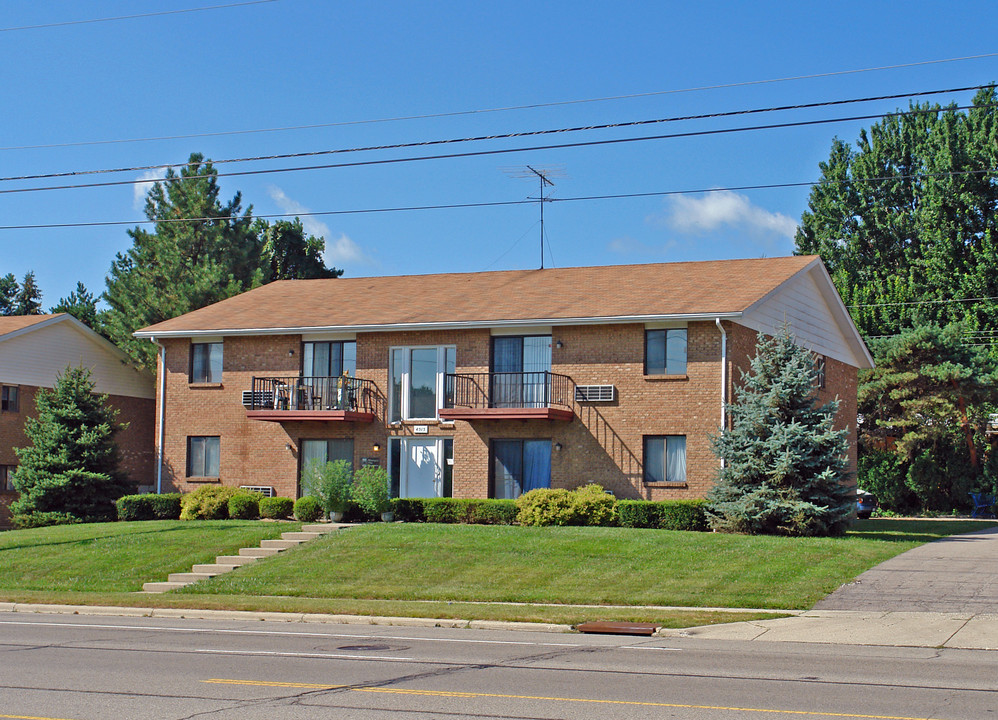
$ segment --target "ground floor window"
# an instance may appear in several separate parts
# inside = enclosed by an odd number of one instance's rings
[[[0,465],[0,491],[10,492],[15,490],[13,483],[13,476],[16,466],[12,465]]]
[[[7,412],[19,412],[19,390],[18,386],[2,386],[0,389],[0,411]]]
[[[648,483],[663,482],[686,482],[686,436],[644,436],[643,451],[644,482]]]
[[[353,468],[354,456],[354,442],[352,438],[340,438],[336,439],[304,439],[300,441],[301,466],[303,470],[311,463],[318,462],[323,464],[340,460],[346,460]]]
[[[421,497],[451,497],[453,493],[453,438],[389,438],[389,465],[390,487],[392,497],[410,498]]]
[[[216,436],[188,436],[187,441],[187,477],[219,477],[220,455],[220,438]]]
[[[513,499],[533,489],[551,487],[551,439],[535,440],[513,439],[498,439],[492,441],[492,465],[490,497],[504,499]]]

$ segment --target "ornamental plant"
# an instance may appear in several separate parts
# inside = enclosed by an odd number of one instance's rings
[[[353,501],[367,514],[376,517],[391,510],[392,506],[389,491],[389,479],[386,471],[382,468],[369,466],[359,469],[354,475],[351,496]]]
[[[324,463],[317,461],[310,462],[306,467],[302,480],[303,496],[313,496],[318,500],[322,509],[327,513],[345,513],[348,509],[352,499],[353,475],[350,462],[343,459]]]
[[[817,377],[812,353],[797,344],[787,324],[773,338],[760,336],[749,372],[744,374],[734,403],[729,406],[731,427],[712,439],[713,451],[723,461],[716,484],[708,494],[706,510],[711,527],[718,531],[799,536],[837,535],[845,532],[855,508],[855,492],[848,468],[847,430],[833,428],[839,401],[817,405]]]

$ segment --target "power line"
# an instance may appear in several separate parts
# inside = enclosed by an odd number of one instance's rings
[[[781,129],[886,118],[940,112],[939,108],[877,114],[740,127],[602,140],[596,140],[455,153],[313,165],[184,176],[85,183],[0,190],[0,195],[5,194],[143,184],[223,177],[253,176],[317,170],[367,166],[388,165],[422,161],[478,157],[545,150],[567,149],[602,146],[637,142],[729,134],[762,130]],[[970,106],[949,106],[946,110],[963,110],[996,107],[992,105]]]
[[[275,2],[278,0],[248,0],[241,2],[219,5],[173,10],[119,16],[50,23],[0,28],[0,32],[7,32],[39,29],[125,20],[196,12],[245,6]]]
[[[849,308],[876,307],[901,306],[912,306],[932,304],[942,304],[970,302],[998,300],[998,296],[989,296],[987,297],[982,297],[955,299],[935,300],[927,300],[880,303],[856,304],[845,306]]]
[[[695,120],[714,119],[765,113],[838,106],[852,104],[954,93],[987,88],[992,85],[973,85],[962,87],[856,98],[700,114],[560,128],[445,139],[334,149],[212,160],[212,165],[313,157],[358,152],[402,149],[536,136],[622,128]],[[186,162],[173,163],[16,176],[0,177],[0,182],[46,179],[79,176],[167,169],[190,164]]]
[[[981,170],[953,171],[934,173],[909,174],[842,180],[826,180],[748,185],[694,189],[610,194],[558,198],[554,197],[546,198],[545,202],[568,202],[656,197],[680,195],[759,190],[839,184],[853,184],[892,181],[900,179],[920,179],[938,177],[950,177],[998,173],[998,168]],[[521,200],[446,204],[289,213],[279,213],[253,216],[264,219],[314,217],[433,210],[496,207],[535,204],[537,199],[523,199]],[[240,215],[230,216],[171,218],[148,220],[102,221],[0,226],[0,230],[17,230],[142,225],[165,223],[202,222],[242,219]]]
[[[889,70],[989,58],[998,56],[998,52],[873,67],[731,83],[600,97],[470,110],[400,116],[362,120],[321,123],[254,129],[210,132],[118,139],[10,146],[0,147],[0,151],[57,148],[156,141],[291,131],[449,117],[472,115],[621,100],[777,83]],[[259,0],[266,3],[274,0]]]

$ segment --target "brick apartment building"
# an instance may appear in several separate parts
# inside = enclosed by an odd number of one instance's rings
[[[839,426],[850,428],[854,468],[857,369],[872,367],[871,358],[817,256],[766,259],[455,274],[277,282],[136,332],[160,345],[158,433],[162,455],[161,490],[191,491],[203,483],[249,486],[296,497],[303,465],[313,460],[347,459],[356,467],[373,463],[388,469],[394,494],[401,496],[514,497],[537,486],[572,487],[596,481],[623,498],[673,499],[703,496],[714,480],[718,462],[708,440],[722,426],[724,407],[753,353],[758,332],[773,334],[785,321],[823,369],[820,398],[840,397]]]
[[[12,484],[12,474],[18,463],[14,448],[25,447],[29,442],[24,433],[25,418],[37,417],[35,396],[40,388],[52,388],[58,376],[70,366],[89,368],[97,391],[109,395],[109,403],[119,411],[118,420],[129,424],[116,438],[122,457],[122,468],[137,487],[151,487],[155,475],[154,428],[155,406],[154,379],[150,373],[135,368],[118,348],[68,314],[0,317],[0,527],[10,527],[9,505],[17,496]]]

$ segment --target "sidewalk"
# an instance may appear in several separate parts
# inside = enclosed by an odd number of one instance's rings
[[[816,604],[814,609],[795,617],[670,631],[669,635],[718,639],[980,649],[998,649],[998,528],[989,528],[977,532],[944,538],[906,552],[871,569]]]

